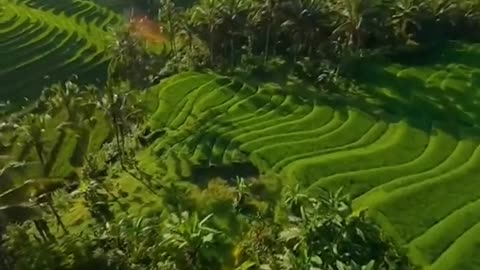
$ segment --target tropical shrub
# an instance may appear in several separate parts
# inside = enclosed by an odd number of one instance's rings
[[[292,189],[285,193],[285,200],[279,206],[288,218],[275,220],[269,214],[257,215],[245,215],[237,213],[237,222],[243,224],[237,233],[218,224],[226,214],[221,212],[205,215],[201,215],[196,212],[170,212],[166,210],[159,216],[138,218],[133,216],[111,221],[94,223],[90,229],[79,234],[74,233],[51,239],[36,240],[37,236],[31,231],[27,225],[10,227],[4,244],[9,258],[15,262],[15,269],[83,269],[95,265],[95,269],[223,269],[313,269],[329,269],[333,270],[356,269],[410,269],[407,261],[389,241],[385,239],[377,227],[363,214],[352,216],[350,200],[339,191],[335,193],[327,192],[321,198],[312,198],[303,194],[300,189]]]

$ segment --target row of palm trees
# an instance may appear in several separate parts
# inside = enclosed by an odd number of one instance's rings
[[[400,45],[436,42],[440,39],[462,38],[479,40],[480,36],[472,30],[480,26],[480,1],[474,0],[301,0],[200,0],[188,9],[176,7],[173,0],[161,0],[155,4],[159,9],[158,17],[170,39],[172,50],[178,51],[180,42],[192,51],[196,42],[207,47],[210,53],[209,61],[213,64],[223,60],[235,66],[241,55],[247,52],[263,56],[267,59],[278,54],[287,55],[293,59],[301,57],[323,57],[387,46],[392,47]]]

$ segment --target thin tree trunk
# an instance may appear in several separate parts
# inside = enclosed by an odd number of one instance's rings
[[[270,40],[271,31],[271,27],[270,23],[267,27],[266,34],[266,38],[264,52],[264,63],[266,63],[268,59],[269,54]]]
[[[34,224],[41,237],[45,242],[49,240],[53,241],[54,240],[55,240],[54,236],[51,234],[48,226],[46,221],[42,219],[37,219],[39,220],[34,220]]]
[[[121,142],[119,126],[118,125],[117,117],[113,116],[113,124],[115,131],[115,136],[117,147],[118,153],[119,151],[119,156],[121,167],[126,171],[125,166],[123,158],[124,152],[123,146]]]
[[[35,143],[35,149],[38,157],[42,166],[42,168],[45,164],[45,160],[43,154],[43,145],[40,143]]]
[[[235,65],[235,50],[234,41],[234,37],[232,36],[230,40],[230,54],[232,70],[233,70],[233,69]]]
[[[169,24],[170,39],[172,40],[170,40],[172,49],[174,53],[175,56],[177,53],[177,48],[176,43],[175,34],[171,21]]]
[[[51,201],[51,199],[49,196],[47,199],[47,203],[50,209],[54,215],[56,219],[58,225],[61,227],[65,234],[69,234],[69,233],[65,225],[62,221],[60,216]]]
[[[191,32],[188,33],[189,43],[189,48],[192,55],[193,55],[194,52],[193,47],[193,36]]]
[[[209,35],[210,51],[210,60],[212,66],[214,63],[214,50],[213,45],[214,47],[213,29],[210,28],[209,31]]]
[[[312,44],[314,39],[309,35],[308,36],[307,40],[308,46],[307,44],[308,48],[308,53],[307,51],[308,57],[312,57],[313,46]]]

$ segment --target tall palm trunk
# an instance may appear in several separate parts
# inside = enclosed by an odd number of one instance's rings
[[[232,34],[232,37],[230,39],[230,60],[232,69],[232,71],[235,65],[235,48],[234,41],[234,37]]]
[[[171,16],[169,16],[169,31],[170,41],[172,49],[172,50],[175,56],[177,54],[176,37],[175,29],[174,29]]]
[[[209,37],[210,57],[210,61],[213,66],[214,63],[214,53],[215,55],[214,46],[214,36],[213,29],[211,26],[209,29]]]
[[[268,24],[267,27],[266,32],[266,36],[264,52],[264,63],[266,63],[268,59],[269,55],[270,42],[271,30],[271,24]]]
[[[188,34],[189,49],[191,54],[193,55],[194,51],[193,46],[193,36],[192,32],[189,31]]]

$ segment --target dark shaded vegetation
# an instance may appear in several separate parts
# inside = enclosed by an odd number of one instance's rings
[[[226,0],[222,1],[201,1],[190,7],[177,6],[175,1],[166,1],[152,5],[161,12],[152,17],[163,26],[163,33],[169,37],[169,59],[162,73],[146,73],[143,77],[161,78],[176,72],[188,70],[213,70],[222,74],[232,74],[255,86],[268,82],[275,82],[286,88],[291,88],[298,95],[303,95],[299,89],[311,89],[325,99],[350,105],[382,116],[397,115],[408,118],[421,115],[446,122],[445,130],[458,124],[468,127],[477,127],[478,121],[471,91],[458,92],[427,85],[415,76],[401,76],[387,71],[384,67],[392,62],[412,66],[421,67],[435,62],[439,70],[451,65],[478,67],[477,55],[451,40],[480,41],[474,29],[480,25],[479,3],[473,1],[459,1],[439,0],[425,1],[405,0],[400,2],[360,0],[332,1],[282,1]],[[463,108],[458,108],[453,104],[465,104]],[[385,94],[384,89],[388,89],[393,94]],[[449,51],[444,54],[446,45]],[[472,76],[473,85],[476,77]]]
[[[278,56],[295,65],[305,63],[320,69],[325,61],[330,61],[334,64],[346,64],[351,56],[370,54],[380,50],[388,55],[393,53],[421,51],[453,39],[478,41],[480,37],[474,31],[479,24],[478,3],[473,1],[455,1],[443,0],[421,1],[412,0],[396,1],[349,0],[341,1],[323,1],[311,0],[289,1],[260,1],[250,0],[200,1],[187,9],[175,6],[175,1],[166,1],[160,3],[158,19],[165,27],[166,34],[171,37],[172,49],[179,54],[183,49],[176,45],[182,45],[185,55],[196,53],[204,46],[208,49],[207,66],[219,68],[235,68],[243,62],[248,67],[248,61],[253,61],[257,65],[261,63],[257,57],[263,58],[264,64]],[[306,72],[313,72],[311,67]]]
[[[171,181],[142,164],[135,154],[142,151],[141,143],[149,145],[150,136],[161,138],[162,134],[143,128],[149,93],[130,89],[128,85],[112,80],[103,93],[92,87],[81,87],[69,82],[64,85],[56,85],[45,91],[37,103],[33,114],[13,115],[5,120],[6,125],[12,125],[9,133],[2,133],[5,154],[10,154],[8,140],[28,139],[20,155],[9,161],[10,166],[16,166],[17,162],[35,162],[42,173],[59,177],[51,180],[25,181],[21,176],[17,178],[22,184],[9,189],[0,195],[3,211],[1,216],[3,269],[122,269],[242,269],[308,269],[315,266],[330,269],[407,269],[411,266],[396,248],[366,216],[353,216],[349,197],[339,197],[341,193],[327,193],[321,198],[308,198],[297,189],[281,187],[278,179],[261,178],[254,166],[245,164],[194,170],[191,181]],[[132,203],[148,207],[148,212],[143,214],[131,210]],[[103,129],[110,130],[99,142],[98,133]],[[137,187],[126,191],[122,180]],[[149,196],[162,205],[153,205],[145,199]],[[234,89],[242,86],[239,82],[231,84]],[[256,101],[257,105],[270,103],[266,101]],[[55,132],[58,140],[49,139]]]
[[[253,164],[249,163],[234,163],[227,166],[218,165],[220,166],[212,166],[204,168],[202,167],[194,168],[192,174],[193,181],[198,184],[203,186],[207,185],[209,180],[217,178],[226,179],[235,179],[235,177],[239,177],[247,179],[252,179],[259,178],[260,174],[257,168]]]
[[[307,197],[294,188],[288,189],[274,212],[271,205],[261,211],[259,197],[255,192],[258,188],[239,180],[237,186],[232,187],[218,181],[213,181],[199,193],[194,189],[186,194],[170,187],[168,197],[176,197],[178,205],[170,205],[176,209],[190,209],[187,211],[163,210],[160,215],[146,217],[106,218],[105,213],[91,229],[80,234],[69,234],[56,239],[35,240],[25,226],[9,228],[4,244],[7,249],[5,264],[15,265],[13,269],[84,269],[90,267],[97,269],[221,269],[226,266],[230,269],[308,269],[315,266],[330,269],[407,269],[408,265],[405,259],[396,253],[389,242],[385,241],[378,228],[363,216],[351,217],[350,203],[347,197],[338,197],[338,193],[326,193],[324,197],[316,199]],[[206,210],[215,209],[215,214],[203,214]],[[111,208],[112,202],[104,206]],[[267,184],[259,182],[255,185]]]
[[[168,131],[159,126],[147,125],[146,120],[162,101],[145,89],[178,72],[198,70],[238,76],[239,80],[219,79],[216,83],[231,86],[225,89],[239,95],[244,81],[261,88],[268,81],[277,83],[294,96],[294,104],[322,100],[338,106],[341,113],[345,113],[343,105],[356,106],[374,114],[389,114],[392,120],[412,114],[411,124],[423,128],[422,114],[427,119],[447,120],[446,129],[457,124],[476,128],[479,121],[476,106],[480,101],[466,94],[428,86],[421,79],[406,75],[400,79],[379,66],[386,59],[422,66],[430,62],[427,56],[452,39],[478,41],[480,3],[472,1],[455,2],[446,0],[417,1],[319,0],[280,1],[274,0],[208,0],[179,5],[175,1],[163,0],[158,2],[146,1],[137,4],[162,26],[166,41],[160,52],[149,49],[147,42],[135,36],[130,26],[118,31],[111,49],[113,58],[108,69],[108,79],[102,87],[80,86],[71,81],[48,88],[34,104],[17,114],[3,111],[0,138],[0,268],[16,270],[39,269],[238,269],[326,269],[330,270],[412,269],[404,255],[364,213],[353,213],[351,199],[340,190],[314,198],[305,195],[299,187],[282,187],[282,180],[263,178],[256,167],[244,160],[226,166],[219,160],[213,164],[196,164],[185,181],[173,181],[160,172],[165,161],[140,159],[142,152],[163,139]],[[291,115],[293,109],[271,101],[271,91],[251,99],[252,106]],[[212,132],[195,138],[188,145],[190,153],[199,143],[214,143],[217,139],[236,148],[235,141]],[[478,67],[478,60],[458,52],[453,60],[460,66]],[[194,121],[190,129],[199,128],[221,112],[214,108]],[[401,98],[392,98],[374,88],[389,88]],[[169,142],[162,141],[164,147],[154,148],[158,155],[168,152]],[[434,59],[439,66],[452,62],[448,55],[440,62]],[[226,121],[217,123],[221,128],[235,124]],[[378,102],[373,105],[362,99],[368,96]],[[74,218],[65,218],[72,210]],[[2,110],[10,103],[0,103]],[[472,87],[478,86],[478,75]],[[465,104],[460,109],[454,104]]]

